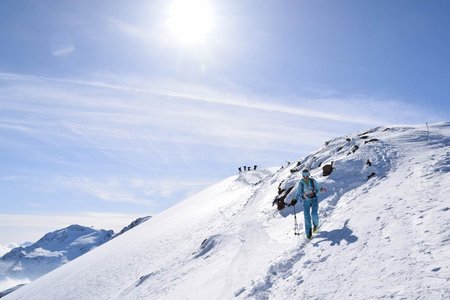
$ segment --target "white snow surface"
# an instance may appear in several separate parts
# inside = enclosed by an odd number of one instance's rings
[[[280,299],[450,299],[450,122],[431,125],[429,133],[425,126],[397,126],[376,128],[364,133],[357,133],[331,140],[319,150],[287,168],[245,172],[225,179],[156,216],[136,228],[85,254],[10,294],[4,299]],[[309,241],[303,236],[294,236],[294,209],[290,206],[280,212],[272,205],[279,188],[283,190],[296,185],[301,176],[300,172],[291,172],[306,167],[311,168],[313,177],[328,191],[320,195],[319,213],[321,224],[320,232]],[[324,178],[320,167],[333,161],[335,169],[330,176]],[[298,224],[303,228],[302,205],[296,204]],[[289,203],[295,193],[295,187],[284,201]],[[373,172],[377,175],[366,179]],[[368,158],[373,165],[367,165]]]

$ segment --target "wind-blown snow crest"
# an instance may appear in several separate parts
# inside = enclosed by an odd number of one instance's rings
[[[405,126],[381,127],[327,141],[321,149],[285,169],[249,171],[226,179],[154,217],[135,229],[116,238],[7,296],[7,299],[300,299],[371,299],[388,298],[411,299],[444,299],[450,297],[450,204],[448,198],[450,190],[450,122],[431,125],[429,133],[423,126]],[[279,212],[271,202],[284,191],[286,204],[294,197],[303,167],[310,168],[313,176],[328,191],[320,195],[320,209],[321,229],[311,240],[293,235],[294,219],[294,207],[288,207]],[[333,162],[334,171],[328,176],[322,176],[322,166]],[[298,223],[303,227],[302,209],[300,203],[295,206]]]

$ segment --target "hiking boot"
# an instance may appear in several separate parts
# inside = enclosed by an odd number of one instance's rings
[[[307,238],[310,239],[312,238],[312,231],[311,228],[307,234]]]
[[[313,228],[313,233],[317,233],[318,231],[318,226],[314,225]]]

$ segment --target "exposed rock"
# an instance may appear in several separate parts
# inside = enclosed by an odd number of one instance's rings
[[[322,171],[323,171],[322,175],[325,176],[329,176],[332,172],[334,168],[333,167],[333,162],[329,163],[331,164],[327,164],[322,167]]]
[[[293,186],[289,188],[288,188],[285,190],[281,190],[281,194],[279,191],[279,193],[273,202],[272,205],[277,204],[277,209],[280,210],[284,209],[284,208],[286,204],[284,201],[287,196],[292,190],[295,187]]]
[[[364,144],[368,144],[367,143],[379,141],[378,139],[374,138],[372,139],[371,139],[367,141],[364,142]]]
[[[359,137],[360,135],[360,137],[368,134],[372,132],[370,129],[369,131],[363,132],[365,133],[358,134]]]
[[[0,298],[4,297],[9,294],[20,288],[24,286],[26,284],[20,284],[16,286],[8,289],[1,292],[0,293]]]
[[[346,154],[349,155],[356,152],[359,148],[359,146],[358,145],[354,145],[351,150],[351,151]]]

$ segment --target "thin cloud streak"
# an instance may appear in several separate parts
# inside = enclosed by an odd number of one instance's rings
[[[150,96],[173,97],[179,100],[192,101],[234,106],[243,108],[260,110],[313,118],[340,122],[353,123],[371,126],[379,123],[383,121],[369,117],[359,118],[353,115],[349,115],[326,113],[320,110],[306,109],[301,109],[297,107],[264,102],[250,99],[249,97],[244,97],[204,88],[193,85],[189,86],[176,84],[172,82],[167,84],[157,82],[156,85],[160,87],[151,89],[120,85],[121,84],[112,84],[94,81],[63,79],[58,79],[39,76],[10,74],[6,73],[0,73],[0,78],[12,80],[11,79],[23,81],[37,81],[54,82],[80,85],[101,88],[124,91],[141,94],[141,96]],[[163,86],[175,86],[178,90],[172,90]]]
[[[155,202],[150,200],[146,197],[140,195],[136,195],[133,191],[128,189],[122,185],[124,183],[119,180],[114,178],[99,182],[87,177],[58,177],[50,186],[61,188],[67,188],[71,190],[78,191],[92,196],[96,198],[107,202],[126,203],[150,206],[156,206]]]
[[[145,43],[153,43],[161,41],[165,38],[161,35],[160,31],[153,31],[149,28],[146,28],[117,19],[113,18],[106,18],[105,20],[107,24],[109,24],[113,29],[118,31],[132,38],[136,39]]]
[[[58,177],[48,186],[68,188],[86,193],[108,202],[119,202],[155,206],[156,202],[148,199],[167,198],[181,192],[192,191],[198,191],[199,188],[212,184],[215,180],[198,179],[194,180],[178,179],[160,179],[134,178],[123,178],[113,177],[106,180],[102,180],[85,177]]]
[[[297,151],[300,145],[312,147],[359,124],[359,128],[382,125],[414,115],[421,120],[422,112],[396,101],[378,101],[370,99],[341,99],[295,100],[304,108],[300,109],[296,106],[279,104],[271,100],[255,100],[255,96],[244,96],[193,85],[188,85],[170,81],[154,80],[151,88],[140,88],[149,83],[131,79],[129,85],[116,84],[119,80],[113,77],[107,82],[50,78],[40,76],[0,73],[0,77],[6,84],[0,88],[0,106],[7,113],[0,122],[0,130],[4,132],[17,132],[38,142],[27,146],[33,148],[32,152],[27,151],[26,139],[19,142],[12,137],[2,137],[4,147],[20,148],[26,155],[32,155],[42,147],[43,151],[49,147],[76,158],[83,149],[95,150],[116,161],[124,163],[130,158],[119,155],[117,151],[131,151],[135,153],[151,152],[164,161],[167,152],[173,152],[183,145],[187,147],[204,146],[259,152],[268,151]],[[54,156],[42,153],[41,157],[55,161]],[[112,195],[97,193],[105,199],[111,199]],[[312,103],[321,110],[307,108]],[[130,202],[137,200],[124,195]],[[372,118],[374,114],[386,119]],[[17,117],[17,113],[24,114],[23,118]],[[329,113],[325,110],[339,112]]]
[[[52,51],[52,55],[59,57],[62,57],[67,56],[72,53],[75,49],[75,47],[73,46],[65,46],[67,47],[62,47],[57,49],[53,49]]]
[[[174,99],[168,99],[173,103],[169,105],[160,103],[160,107],[155,107],[154,100],[149,100],[146,95],[135,96],[135,100],[124,102],[120,96],[109,95],[96,97],[88,94],[77,94],[70,91],[58,90],[54,91],[50,88],[39,91],[28,91],[31,99],[8,101],[4,101],[2,106],[8,109],[34,115],[50,115],[50,120],[45,121],[33,119],[29,120],[21,120],[20,126],[23,131],[27,129],[38,138],[43,139],[47,136],[52,135],[71,140],[79,136],[99,136],[120,139],[126,139],[135,138],[150,141],[172,141],[164,135],[147,135],[143,129],[150,127],[171,131],[189,131],[176,137],[178,143],[203,143],[213,145],[224,145],[224,141],[230,141],[227,146],[239,144],[234,137],[240,137],[244,132],[250,145],[258,144],[251,141],[259,130],[257,119],[247,117],[245,112],[239,112],[242,116],[238,118],[235,113],[224,113],[219,109],[214,111],[206,110],[199,105],[193,106],[178,97]],[[283,132],[290,132],[290,128],[282,128],[282,131],[276,133],[264,132],[264,137],[268,140],[268,144],[276,144],[269,142],[275,138],[283,141]],[[30,101],[35,102],[45,98],[44,106],[28,105]],[[39,135],[39,130],[31,129],[45,127],[46,136]],[[0,125],[6,127],[19,126],[12,122],[4,123]],[[129,126],[136,126],[138,134],[129,131]],[[213,137],[209,131],[204,131],[205,126],[211,130],[217,128]],[[53,120],[53,116],[60,116],[61,121],[57,122],[58,127]],[[183,110],[176,109],[181,100],[183,104]],[[213,102],[209,103],[224,104],[221,102]],[[135,88],[128,91],[136,92]],[[70,130],[63,131],[64,127]],[[95,88],[100,85],[94,84]],[[103,89],[106,85],[101,85]],[[99,118],[103,122],[98,122]],[[245,134],[246,129],[249,134]],[[95,137],[90,140],[95,141]]]

